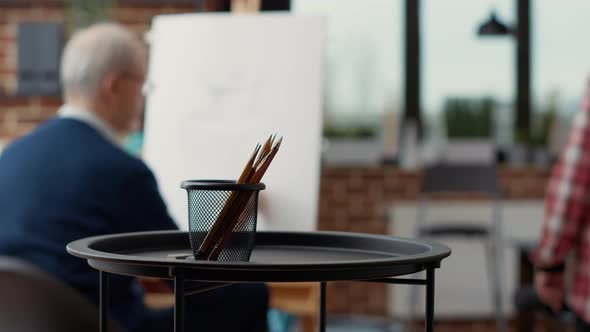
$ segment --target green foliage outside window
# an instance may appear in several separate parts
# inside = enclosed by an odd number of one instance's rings
[[[553,92],[548,95],[544,103],[539,107],[538,111],[532,113],[532,125],[529,130],[519,129],[515,129],[514,136],[514,142],[518,144],[527,145],[538,147],[545,147],[548,145],[550,136],[553,129],[554,124],[557,119],[559,107],[559,97],[557,93]]]
[[[108,20],[110,16],[110,10],[117,0],[94,0],[90,1],[86,0],[66,0],[68,28],[70,32],[83,28],[96,23]]]
[[[365,125],[363,126],[328,126],[324,128],[324,137],[331,138],[372,138],[377,136],[377,129],[374,127]]]
[[[479,99],[469,98],[453,97],[446,100],[443,111],[447,132],[448,139],[458,138],[462,139],[467,138],[490,138],[493,134],[493,117],[494,101],[490,98],[483,98]]]
[[[541,108],[540,112],[534,113],[532,133],[531,134],[531,145],[539,147],[546,147],[549,142],[549,138],[554,124],[556,120],[559,106],[559,97],[557,93],[553,92],[547,96],[546,102]]]
[[[357,112],[355,113],[327,113],[325,116],[323,136],[327,138],[340,139],[365,139],[376,138],[380,135],[383,119],[383,115],[374,113],[362,112]]]

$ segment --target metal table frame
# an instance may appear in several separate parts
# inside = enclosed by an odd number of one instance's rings
[[[174,281],[174,294],[175,298],[174,311],[174,332],[184,332],[184,297],[193,294],[215,288],[222,287],[229,284],[222,283],[218,284],[214,283],[207,287],[201,287],[194,289],[186,288],[184,269],[176,267],[170,269],[170,275]],[[425,268],[426,272],[426,279],[384,278],[365,280],[360,280],[366,282],[375,282],[391,284],[420,285],[426,286],[426,303],[425,332],[434,332],[434,299],[435,269],[440,266],[429,266]],[[109,273],[100,269],[100,289],[99,306],[100,332],[108,332],[109,287]],[[326,332],[326,281],[320,281],[320,293],[319,332]]]

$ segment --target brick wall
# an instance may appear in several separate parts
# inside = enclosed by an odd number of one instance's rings
[[[29,97],[11,96],[0,96],[0,140],[5,143],[15,138],[27,133],[41,122],[44,121],[54,115],[56,110],[61,105],[61,98],[57,96],[52,97],[40,96]]]
[[[0,142],[6,142],[28,132],[31,128],[55,114],[57,108],[61,103],[60,96],[46,97],[29,97],[15,96],[17,85],[16,69],[17,63],[17,23],[22,22],[40,21],[65,23],[65,9],[62,1],[54,0],[39,0],[35,1],[15,0],[0,0]],[[114,7],[110,16],[114,21],[118,22],[139,33],[145,32],[148,28],[152,17],[159,14],[193,12],[197,10],[193,2],[185,0],[169,1],[137,0],[117,0],[118,5]]]
[[[321,176],[319,214],[319,230],[325,230],[387,234],[388,227],[386,211],[400,201],[416,200],[418,194],[421,180],[421,173],[403,171],[394,167],[383,166],[368,168],[323,168]],[[328,284],[328,311],[336,313],[354,313],[376,315],[386,315],[387,303],[386,285],[368,283],[336,282]],[[538,199],[543,198],[549,171],[544,169],[524,168],[499,168],[499,175],[504,199],[514,200],[521,199]]]

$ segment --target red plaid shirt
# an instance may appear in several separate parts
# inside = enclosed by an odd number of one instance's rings
[[[566,146],[553,170],[548,186],[545,202],[545,216],[539,244],[532,256],[536,266],[542,268],[558,267],[564,264],[566,256],[572,251],[577,257],[577,265],[568,267],[575,275],[567,297],[568,304],[585,322],[590,322],[590,151],[590,97],[586,96],[582,102],[581,110],[575,116]]]

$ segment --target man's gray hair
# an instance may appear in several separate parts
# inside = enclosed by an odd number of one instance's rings
[[[137,56],[138,39],[127,29],[117,24],[111,23],[101,23],[75,33],[64,48],[61,63],[61,79],[66,96],[71,95],[90,97],[95,96],[98,91],[100,83],[110,71],[122,71],[131,67]]]

